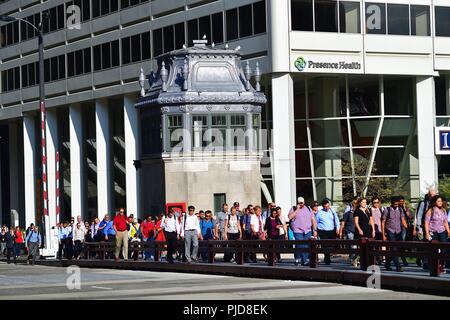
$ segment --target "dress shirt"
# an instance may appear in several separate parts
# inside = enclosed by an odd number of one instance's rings
[[[196,230],[200,235],[201,231],[199,221],[197,216],[193,214],[191,215],[189,215],[185,216],[186,221],[183,220],[182,223],[181,233],[181,237],[185,237],[184,236],[185,231],[192,230]]]
[[[102,230],[105,236],[114,235],[116,235],[116,233],[113,227],[113,221],[109,221],[105,223],[107,224],[106,225],[104,229]]]
[[[172,216],[172,218],[167,217],[163,219],[161,223],[161,227],[164,231],[169,232],[175,232],[180,233],[180,225],[178,219],[174,216]]]
[[[75,228],[74,233],[74,241],[80,240],[80,241],[84,242],[85,233],[84,229],[81,228],[81,225],[80,228],[81,229]]]
[[[252,214],[250,222],[251,226],[253,226],[251,231],[256,230],[256,232],[261,232],[263,228],[264,224],[263,219],[262,217],[257,215],[258,214]]]
[[[319,210],[316,216],[317,226],[317,230],[328,231],[339,230],[340,224],[339,219],[336,213],[335,213],[331,208],[326,211],[323,209]]]
[[[63,240],[67,238],[68,234],[69,231],[67,227],[60,227],[60,229],[58,231],[58,238],[59,240]]]
[[[26,238],[26,242],[29,243],[27,242],[37,243],[41,243],[41,236],[39,232],[37,232],[31,231]]]

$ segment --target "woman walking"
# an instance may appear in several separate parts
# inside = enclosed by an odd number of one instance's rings
[[[237,215],[237,211],[236,207],[232,206],[231,209],[230,213],[227,217],[225,221],[225,240],[241,240],[242,238],[242,231],[239,220],[240,220],[238,216]],[[236,259],[236,252],[232,253],[226,253],[224,256],[224,261],[227,262],[229,261],[234,262]]]
[[[436,195],[431,198],[429,208],[426,213],[424,226],[425,232],[425,236],[428,241],[435,240],[445,243],[447,242],[448,236],[450,233],[449,227],[448,218],[446,211],[443,207],[443,199],[440,195]],[[439,270],[441,272],[445,272],[444,261],[441,260]]]
[[[267,234],[267,239],[271,240],[275,240],[280,238],[280,230],[283,229],[283,224],[279,217],[278,218],[277,208],[272,208],[270,212],[270,215],[266,220],[264,228]],[[275,258],[272,253],[269,253],[268,256],[269,261],[270,261]]]

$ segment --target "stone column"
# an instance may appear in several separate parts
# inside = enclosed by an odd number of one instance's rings
[[[112,190],[111,186],[112,182],[111,159],[111,132],[109,117],[108,104],[107,100],[96,100],[95,104],[96,110],[96,141],[97,163],[97,190],[98,214],[100,218],[107,214],[112,214]]]
[[[134,166],[134,161],[140,158],[140,141],[139,118],[138,110],[134,107],[135,97],[130,95],[124,95],[124,122],[125,144],[125,159],[126,181],[126,209],[128,214],[134,214],[135,217],[144,218],[141,209],[141,194],[139,169]]]
[[[32,223],[37,223],[36,218],[36,172],[35,153],[37,150],[36,146],[35,125],[35,118],[29,115],[24,115],[23,120],[23,133],[24,137],[23,141],[24,155],[24,188],[25,210],[25,225],[28,226]]]
[[[290,20],[289,1],[285,0],[269,0],[268,8],[270,12],[268,26],[270,26],[269,32],[270,50],[270,55],[272,58],[272,72],[290,72],[290,48],[289,39],[290,35],[289,31],[290,29]]]
[[[295,162],[294,117],[293,84],[293,80],[290,74],[276,74],[272,76],[272,88],[273,128],[272,136],[273,138],[273,163],[272,163],[274,175],[273,179],[275,200],[276,204],[286,210],[296,203]]]
[[[77,215],[81,215],[83,219],[87,217],[84,216],[86,206],[85,205],[85,163],[86,161],[84,156],[83,141],[83,134],[82,111],[80,104],[74,104],[69,107],[69,124],[70,146],[70,165],[71,187],[71,211],[72,217],[76,218]]]
[[[438,183],[437,164],[437,160],[435,156],[434,143],[435,111],[435,88],[434,79],[432,76],[422,77],[416,77],[416,97],[417,119],[417,139],[418,149],[419,171],[419,177],[420,193],[426,193],[426,190],[430,185]]]

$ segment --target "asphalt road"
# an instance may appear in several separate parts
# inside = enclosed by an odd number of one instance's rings
[[[380,290],[329,283],[243,278],[225,276],[173,273],[123,270],[79,269],[80,279],[80,289],[67,287],[74,285],[73,277],[76,273],[68,273],[68,268],[40,266],[16,265],[0,262],[0,300],[23,299],[40,299],[44,300],[65,299],[125,299],[136,300],[147,299],[156,300],[160,299],[165,300],[173,299],[178,300],[225,300],[268,299],[342,299],[346,300],[365,299],[449,299],[449,298],[427,295],[395,292],[387,290]]]

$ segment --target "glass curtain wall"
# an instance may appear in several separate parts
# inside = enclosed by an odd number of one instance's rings
[[[360,195],[372,196],[376,194],[385,198],[393,193],[414,197],[418,196],[418,170],[413,78],[393,78],[373,76],[344,76],[299,76],[294,78],[294,110],[297,195],[305,197],[308,202],[314,199],[320,200],[326,197],[336,204],[349,201],[353,196]]]

